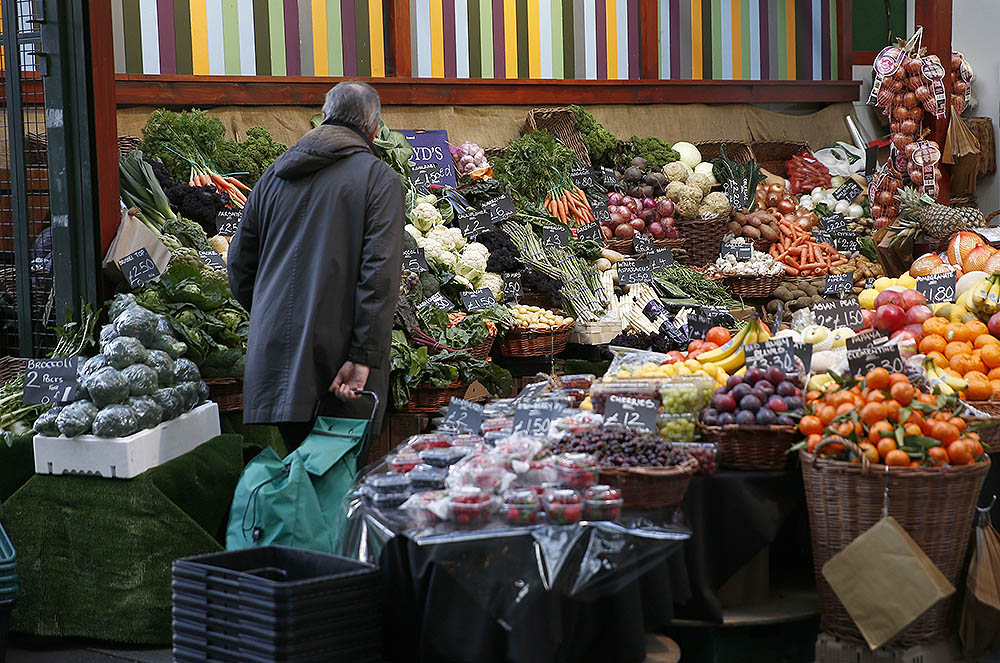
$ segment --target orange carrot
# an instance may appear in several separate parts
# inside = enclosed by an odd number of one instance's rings
[[[234,186],[244,191],[248,192],[252,191],[252,189],[240,181],[236,178],[232,176],[228,176],[226,179]]]

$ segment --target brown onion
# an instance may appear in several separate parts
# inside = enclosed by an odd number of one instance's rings
[[[778,211],[784,214],[794,212],[796,205],[790,199],[786,198],[782,198],[777,204]]]
[[[932,93],[929,87],[922,85],[914,89],[914,94],[919,101],[924,102],[932,97]]]
[[[908,135],[913,135],[917,134],[919,130],[919,126],[916,122],[911,119],[907,119],[901,123],[900,129],[900,133]]]
[[[777,183],[767,186],[767,193],[783,193],[785,189],[784,183]]]
[[[901,151],[905,149],[906,145],[907,145],[914,141],[913,136],[905,134],[899,133],[901,134],[893,134],[892,138],[892,142],[896,149]]]
[[[896,120],[902,122],[910,117],[910,109],[907,108],[901,105],[895,105],[892,112],[892,117]]]
[[[914,92],[907,92],[901,96],[903,96],[902,104],[908,108],[916,107],[919,103]]]
[[[873,204],[870,211],[871,217],[875,217],[882,216],[884,210],[883,206],[877,204]]]
[[[957,53],[953,52],[951,58],[951,69],[956,70],[960,68],[962,63],[962,57]]]
[[[923,109],[919,106],[909,109],[909,119],[910,119],[919,124],[921,121],[924,113]]]
[[[893,199],[893,194],[888,191],[880,191],[876,197],[876,203],[884,207],[892,203]]]
[[[953,85],[954,92],[961,95],[965,94],[969,87],[966,81],[956,80]]]

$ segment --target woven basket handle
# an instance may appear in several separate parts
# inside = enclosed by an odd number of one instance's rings
[[[854,442],[840,436],[832,436],[824,438],[814,449],[813,452],[814,456],[813,460],[814,466],[820,458],[820,453],[823,448],[835,444],[840,444],[860,458],[862,467],[862,473],[867,474],[870,470],[870,462],[867,457]]]

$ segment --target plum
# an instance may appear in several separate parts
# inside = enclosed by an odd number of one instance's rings
[[[756,414],[756,423],[763,425],[771,425],[777,423],[777,415],[771,410],[765,407],[759,409]]]
[[[756,417],[753,412],[746,410],[741,410],[735,414],[735,423],[742,426],[748,425],[752,425],[756,423]]]
[[[712,407],[716,409],[719,412],[730,412],[736,410],[737,406],[735,398],[730,393],[716,393],[712,399]]]
[[[740,399],[739,406],[741,410],[755,412],[761,408],[761,400],[757,397],[751,394]]]
[[[795,395],[796,388],[794,384],[786,380],[777,383],[776,392],[781,396],[791,396]]]
[[[746,371],[744,378],[744,382],[748,384],[753,385],[765,378],[765,370],[758,367],[754,367]]]
[[[783,414],[777,417],[777,424],[785,426],[792,426],[796,425],[795,419],[787,415]]]
[[[718,425],[730,425],[736,423],[736,419],[735,415],[731,412],[723,412],[718,414]]]
[[[784,370],[780,366],[772,365],[766,369],[764,377],[767,381],[773,385],[777,385],[786,380],[786,375]]]
[[[751,394],[752,388],[751,386],[744,382],[736,385],[732,388],[730,393],[732,394],[733,398],[737,401],[741,400],[742,398]]]
[[[784,413],[789,409],[786,400],[780,396],[774,395],[766,403],[766,408],[771,410],[776,413]]]

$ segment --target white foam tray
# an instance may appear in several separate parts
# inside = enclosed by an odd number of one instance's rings
[[[73,438],[36,435],[33,441],[36,474],[68,474],[95,475],[107,478],[132,478],[151,468],[161,465],[192,450],[221,433],[217,403],[209,401],[174,419],[124,438],[107,438],[84,434]]]

